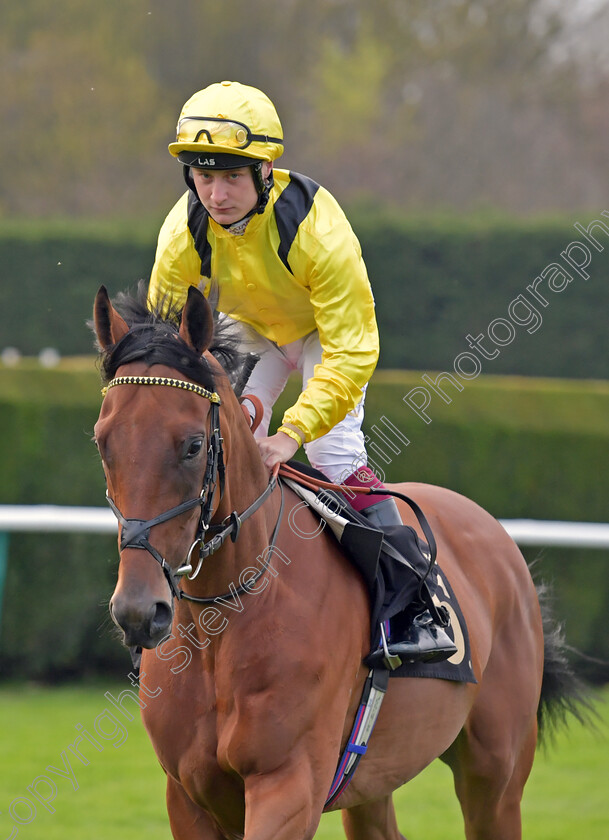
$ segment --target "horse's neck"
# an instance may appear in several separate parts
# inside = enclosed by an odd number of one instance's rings
[[[221,521],[235,511],[240,514],[245,510],[262,494],[269,484],[270,475],[262,460],[258,447],[250,431],[246,428],[243,433],[235,432],[233,428],[230,443],[230,450],[227,456],[224,494],[213,520],[217,522]],[[261,510],[267,514],[266,519],[270,525],[270,506],[267,501],[262,506]],[[259,521],[264,517],[258,517]]]

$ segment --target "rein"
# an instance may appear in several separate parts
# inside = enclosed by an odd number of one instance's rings
[[[201,493],[198,497],[186,501],[148,520],[125,517],[106,491],[106,500],[121,526],[119,549],[132,548],[146,550],[161,567],[170,588],[173,597],[200,603],[211,603],[218,597],[230,598],[233,593],[206,598],[189,595],[180,588],[177,579],[185,575],[192,580],[198,575],[204,560],[216,552],[229,536],[234,543],[239,535],[241,525],[261,507],[277,486],[276,476],[272,475],[266,488],[242,514],[233,511],[220,524],[210,525],[214,498],[218,489],[222,500],[225,487],[225,470],[219,408],[221,404],[220,396],[195,383],[166,377],[146,376],[121,376],[112,379],[102,391],[104,397],[110,388],[121,385],[152,385],[173,387],[192,392],[210,401],[210,432],[206,466]],[[174,570],[150,542],[149,537],[152,527],[176,517],[201,505],[201,514],[195,539],[190,548],[185,563]],[[269,564],[283,512],[283,492],[281,488],[281,503],[278,517],[264,564],[254,577],[236,590],[238,594],[246,593],[265,572]],[[192,553],[199,545],[199,560],[194,574],[191,562]],[[205,541],[205,534],[214,533],[210,540]]]

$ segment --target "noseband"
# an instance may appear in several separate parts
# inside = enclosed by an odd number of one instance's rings
[[[201,493],[198,497],[186,501],[149,520],[125,518],[106,491],[106,499],[121,526],[119,550],[130,548],[146,550],[161,566],[173,596],[201,603],[213,602],[214,598],[200,598],[186,594],[178,585],[177,578],[188,575],[191,580],[198,575],[204,559],[218,550],[229,536],[233,542],[237,539],[241,524],[260,507],[276,486],[276,479],[272,475],[267,488],[241,515],[234,511],[219,525],[210,525],[213,503],[217,488],[222,500],[225,486],[225,471],[219,409],[221,402],[219,395],[191,382],[164,377],[144,376],[121,376],[113,379],[101,392],[104,396],[110,388],[123,384],[140,385],[158,385],[174,387],[195,393],[210,401],[210,432],[206,466]],[[148,540],[152,528],[197,507],[202,507],[195,539],[191,546],[185,563],[174,570]],[[193,552],[199,545],[199,562],[193,574],[191,559]],[[266,570],[271,554],[262,569],[249,583],[250,588]],[[210,540],[203,542],[207,531],[216,531]],[[273,544],[281,516],[281,510],[273,537]]]

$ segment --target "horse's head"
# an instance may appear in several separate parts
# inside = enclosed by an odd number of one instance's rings
[[[95,297],[94,326],[102,353],[102,370],[108,385],[94,433],[106,476],[108,500],[119,520],[120,561],[117,585],[110,602],[111,617],[123,632],[125,645],[152,648],[169,634],[173,616],[173,597],[178,594],[177,579],[187,571],[191,551],[217,506],[218,466],[222,472],[222,443],[219,431],[219,398],[217,390],[230,390],[218,364],[206,352],[213,338],[213,320],[210,306],[201,293],[191,286],[178,329],[173,322],[151,314],[133,301],[126,321],[113,307],[103,286]]]

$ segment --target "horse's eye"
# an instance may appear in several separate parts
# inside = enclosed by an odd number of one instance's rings
[[[185,456],[186,459],[193,459],[197,457],[200,453],[203,447],[203,441],[200,437],[191,441],[188,445],[186,449]]]

